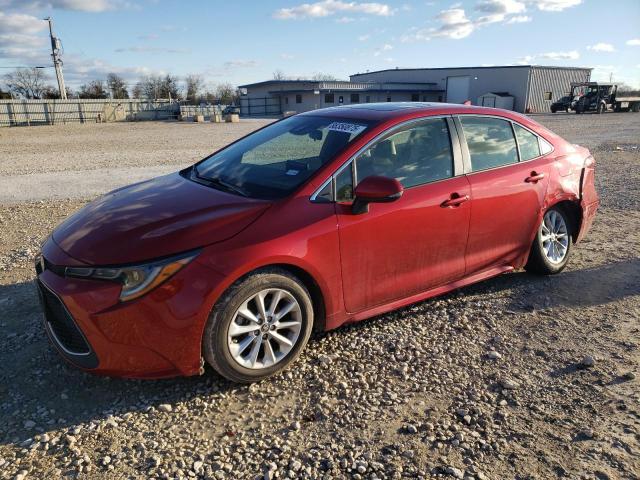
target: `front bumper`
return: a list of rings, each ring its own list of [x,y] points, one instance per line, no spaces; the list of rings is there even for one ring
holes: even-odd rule
[[[201,372],[201,337],[213,302],[212,294],[225,278],[194,260],[166,282],[139,299],[123,303],[119,302],[120,285],[109,282],[65,277],[56,265],[73,265],[78,263],[66,254],[50,239],[43,248],[43,257],[49,261],[40,263],[36,283],[44,313],[44,327],[54,347],[68,362],[80,368],[96,374],[137,378],[154,378],[195,375]]]

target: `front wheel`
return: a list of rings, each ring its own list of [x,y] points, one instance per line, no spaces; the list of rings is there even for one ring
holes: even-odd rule
[[[208,363],[221,375],[235,382],[248,383],[262,380],[283,370],[297,358],[306,344],[311,333],[314,319],[312,302],[308,291],[298,279],[285,270],[274,268],[260,271],[251,274],[230,287],[213,309],[205,329],[202,345],[203,354]]]
[[[571,236],[571,222],[565,211],[559,207],[553,207],[545,212],[543,219],[532,245],[528,261],[524,269],[530,272],[546,275],[555,274],[561,272],[567,264],[572,245]]]

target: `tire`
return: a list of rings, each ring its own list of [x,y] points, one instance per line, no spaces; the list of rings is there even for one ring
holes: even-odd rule
[[[601,103],[602,104],[599,104],[597,108],[597,112],[598,114],[602,114],[605,113],[606,109],[606,105]]]
[[[531,247],[528,261],[524,269],[529,272],[544,275],[550,275],[560,273],[566,266],[571,252],[572,244],[572,238],[575,228],[574,223],[572,219],[562,207],[552,207],[545,212],[543,219]],[[549,244],[554,241],[549,238],[549,233],[553,233],[557,235],[557,242],[562,244],[555,247],[555,253],[560,254],[562,250],[561,246],[564,246],[564,252],[560,259],[559,255],[554,257],[554,250],[549,248]],[[553,225],[554,232],[549,232],[549,227]],[[564,233],[564,237],[559,236]],[[554,222],[555,219],[559,220]]]
[[[557,110],[555,108],[551,108],[551,113],[554,114],[555,114]]]
[[[640,112],[640,102],[634,104],[633,105],[630,109],[631,111],[636,112]]]
[[[310,294],[301,281],[284,269],[270,268],[255,272],[239,280],[226,291],[214,307],[209,317],[202,340],[202,351],[207,362],[220,374],[231,381],[239,383],[250,383],[265,379],[283,370],[297,359],[307,342],[312,330],[314,319],[313,307]],[[262,318],[258,301],[261,296],[267,321]],[[295,304],[279,321],[275,318],[291,304]],[[275,300],[280,291],[275,307],[272,302]],[[244,315],[238,313],[242,306]],[[292,344],[287,345],[283,338]],[[285,325],[294,325],[291,329]]]

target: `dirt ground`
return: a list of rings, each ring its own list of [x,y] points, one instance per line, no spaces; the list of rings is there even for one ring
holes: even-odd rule
[[[0,474],[0,478],[327,478],[409,478],[546,479],[551,478],[640,479],[640,143],[640,114],[610,114],[600,115],[539,115],[535,119],[571,141],[589,147],[597,160],[597,186],[603,203],[589,236],[573,250],[568,268],[560,275],[546,278],[515,272],[333,332],[315,335],[300,359],[288,372],[254,386],[237,386],[222,379],[209,369],[202,377],[156,381],[137,381],[96,377],[67,366],[48,344],[43,329],[33,281],[32,259],[41,240],[59,222],[96,195],[138,178],[176,169],[265,122],[249,122],[233,125],[146,123],[0,129]],[[77,181],[90,181],[89,189],[62,180],[68,174]]]

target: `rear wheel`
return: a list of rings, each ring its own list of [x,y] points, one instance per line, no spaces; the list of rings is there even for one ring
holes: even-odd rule
[[[297,358],[308,341],[313,325],[313,308],[309,292],[298,279],[283,269],[269,269],[254,273],[230,287],[213,309],[206,327],[202,345],[203,354],[208,363],[219,373],[230,380],[241,383],[248,383],[261,380],[283,370]]]
[[[570,218],[562,208],[558,207],[551,207],[544,215],[543,220],[531,247],[529,258],[525,269],[530,272],[547,275],[554,274],[561,272],[567,264],[572,244],[571,238],[572,230],[572,223]]]

